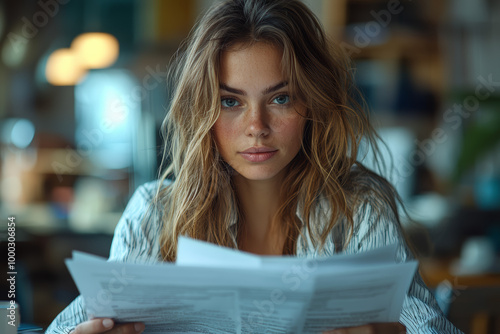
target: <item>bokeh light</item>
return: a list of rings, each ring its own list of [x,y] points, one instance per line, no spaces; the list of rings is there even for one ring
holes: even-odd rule
[[[76,37],[72,43],[71,48],[76,54],[81,65],[86,68],[93,69],[109,67],[115,62],[118,57],[119,51],[119,44],[116,38],[110,34],[102,33],[86,33]]]
[[[46,71],[46,77],[49,82],[54,85],[60,86],[75,85],[83,78],[86,73],[86,69],[83,68],[73,50],[69,49],[58,49],[51,54],[47,62]]]
[[[23,149],[28,147],[31,143],[34,137],[35,132],[35,128],[32,122],[26,119],[7,119],[2,127],[2,142],[7,144],[11,144],[19,148]]]

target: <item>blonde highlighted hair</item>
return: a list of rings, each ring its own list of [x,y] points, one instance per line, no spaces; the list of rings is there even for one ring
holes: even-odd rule
[[[176,179],[171,185],[158,191],[155,204],[163,211],[163,230],[160,240],[162,257],[166,261],[175,261],[178,235],[183,235],[229,247],[237,247],[228,228],[234,221],[244,218],[238,207],[238,201],[231,180],[231,169],[220,156],[211,130],[220,113],[219,76],[220,53],[238,43],[268,42],[282,50],[282,70],[288,81],[292,97],[307,106],[307,116],[301,150],[288,167],[288,172],[281,191],[282,203],[275,217],[275,221],[282,223],[288,237],[282,254],[295,254],[297,238],[306,228],[315,247],[323,247],[332,230],[340,220],[347,221],[350,227],[344,238],[347,245],[352,234],[354,210],[366,192],[375,192],[383,205],[389,205],[399,220],[396,202],[399,198],[393,187],[383,178],[366,168],[356,160],[361,142],[366,139],[378,153],[376,136],[364,107],[356,102],[357,92],[354,86],[349,58],[333,43],[329,43],[321,26],[314,14],[299,0],[229,0],[215,5],[200,20],[177,55],[173,64],[171,82],[175,85],[164,125],[165,145],[164,162],[168,164],[160,176],[161,181],[169,178]],[[311,218],[320,207],[320,201],[326,201],[331,211],[327,221],[318,229]],[[301,210],[303,221],[296,218],[297,207]]]

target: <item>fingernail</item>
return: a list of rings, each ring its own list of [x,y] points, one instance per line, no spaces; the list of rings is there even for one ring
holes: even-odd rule
[[[145,329],[145,325],[141,323],[136,323],[134,326],[134,327],[136,331],[136,332],[140,333],[141,332]]]
[[[103,326],[106,328],[111,328],[113,325],[113,321],[110,319],[104,319],[102,322]]]

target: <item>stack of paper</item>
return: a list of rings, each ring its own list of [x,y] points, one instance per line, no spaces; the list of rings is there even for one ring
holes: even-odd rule
[[[316,258],[280,257],[259,256],[217,246],[208,243],[180,237],[176,264],[162,263],[151,265],[109,262],[102,258],[78,252],[73,252],[73,258],[65,261],[85,302],[86,310],[90,317],[111,317],[117,322],[145,322],[147,333],[319,333],[325,330],[377,322],[398,322],[402,304],[417,267],[417,261],[395,263],[396,245],[389,246],[358,254]]]

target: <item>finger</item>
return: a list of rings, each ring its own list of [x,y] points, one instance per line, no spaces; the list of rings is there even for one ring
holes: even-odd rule
[[[78,325],[72,333],[73,334],[81,334],[102,333],[109,330],[113,328],[114,324],[113,320],[108,318],[102,319],[95,319],[89,320]]]
[[[116,325],[109,334],[136,334],[141,333],[145,330],[145,325],[142,323],[126,323],[128,324],[124,324]]]
[[[323,332],[323,334],[374,334],[378,333],[389,334],[405,334],[406,330],[405,326],[400,323],[376,323],[374,324],[370,324],[357,327],[343,328],[333,330],[329,331]]]

